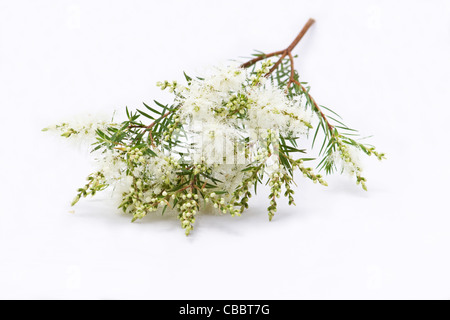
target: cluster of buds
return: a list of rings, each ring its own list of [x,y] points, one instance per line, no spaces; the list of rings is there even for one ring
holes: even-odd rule
[[[162,174],[162,176],[160,179],[159,183],[163,183],[165,186],[164,190],[165,189],[169,190],[173,187],[171,179],[171,172],[178,170],[182,167],[181,166],[178,160],[176,160],[174,156],[167,156],[163,158],[164,162],[164,164],[158,168],[158,172]]]
[[[124,212],[129,212],[133,214],[132,222],[136,221],[135,220],[143,218],[149,212],[156,211],[159,205],[163,201],[162,197],[158,196],[153,193],[146,191],[148,187],[141,178],[134,178],[131,186],[128,192],[123,193],[123,200],[119,207],[123,209]]]
[[[226,117],[236,119],[234,118],[246,116],[245,115],[249,107],[252,102],[247,96],[241,93],[237,93],[239,94],[232,95],[228,101],[224,101],[220,108],[215,108],[214,111],[219,115],[226,114]]]
[[[134,182],[130,188],[129,197],[131,198],[133,205],[134,208],[133,217],[132,221],[143,218],[146,215],[149,208],[153,203],[151,202],[144,202],[144,185],[142,179],[135,179]]]
[[[105,177],[103,173],[99,171],[88,176],[87,179],[88,183],[82,188],[79,188],[76,196],[72,202],[71,205],[73,206],[79,201],[81,197],[86,197],[89,195],[93,196],[97,193],[96,192],[100,191],[104,189],[108,186],[105,180]]]
[[[117,124],[113,123],[109,123],[104,121],[96,121],[94,122],[88,122],[82,125],[79,124],[74,126],[66,122],[42,129],[42,131],[54,131],[61,132],[61,136],[67,138],[78,135],[88,135],[95,132],[98,129],[108,126],[117,128]]]
[[[301,172],[302,172],[304,177],[308,178],[314,182],[315,183],[320,183],[321,185],[328,186],[327,182],[323,179],[322,175],[314,173],[312,168],[303,166],[305,165],[302,159],[297,160],[293,161],[292,166],[294,167],[298,167]]]
[[[361,167],[357,164],[355,160],[353,159],[349,149],[349,146],[344,143],[339,139],[337,141],[337,147],[339,151],[339,154],[341,158],[345,163],[345,167],[349,169],[351,173],[355,175],[356,177],[356,183],[358,186],[360,183],[363,190],[367,191],[367,187],[365,183],[366,179],[361,175],[362,171]],[[384,155],[385,154],[380,154],[376,153],[377,157],[381,160]],[[373,149],[371,152],[373,153]]]
[[[386,159],[385,154],[383,153],[378,153],[375,148],[376,147],[370,147],[372,148],[367,148],[365,149],[367,154],[370,156],[373,154],[374,155],[381,161],[381,160]]]
[[[234,200],[228,201],[223,196],[221,197],[217,194],[214,192],[212,192],[205,197],[205,202],[211,202],[216,209],[220,210],[224,214],[228,212],[234,217],[236,215],[240,215],[240,210],[235,208],[234,205]]]
[[[129,161],[135,165],[144,164],[146,163],[146,158],[145,158],[143,150],[136,148],[127,147],[125,150]]]
[[[75,134],[76,134],[80,133],[72,128],[68,128],[66,131],[61,134],[61,136],[68,138],[72,135]]]
[[[357,174],[356,177],[356,183],[357,185],[361,184],[361,186],[366,192],[367,190],[366,181],[367,181],[365,177],[363,177],[359,174]]]
[[[308,121],[304,121],[306,120],[300,118],[296,115],[283,110],[280,113],[286,116],[290,117],[290,118],[300,122],[301,123],[307,127],[307,128],[311,129],[314,127]],[[275,115],[277,112],[274,111]]]
[[[193,174],[196,175],[197,175],[201,173],[211,174],[212,173],[212,169],[206,165],[206,158],[202,156],[199,160],[201,161],[198,163],[194,163],[193,166]]]
[[[261,68],[257,70],[255,75],[253,75],[250,79],[252,87],[257,85],[261,82],[261,78],[266,74],[269,72],[270,68],[273,64],[270,59],[265,61],[261,64]]]
[[[284,184],[284,186],[286,190],[284,194],[285,197],[288,197],[289,203],[289,205],[295,205],[294,199],[293,197],[294,191],[290,186],[293,181],[292,177],[285,173],[282,177],[281,180]]]
[[[166,165],[175,169],[179,169],[180,168],[180,164],[177,159],[173,156],[167,156],[163,158],[166,163]]]
[[[177,204],[177,208],[179,211],[178,217],[181,222],[182,227],[185,231],[187,236],[193,229],[193,225],[195,222],[195,217],[199,209],[198,199],[200,199],[196,193],[189,192],[185,192],[181,196],[177,196],[178,201]]]
[[[255,184],[257,181],[258,176],[257,176],[261,166],[253,168],[250,172],[249,170],[250,175],[248,178],[244,179],[242,183],[236,190],[233,194],[231,203],[232,203],[236,206],[240,207],[240,210],[236,210],[236,213],[239,217],[243,211],[248,208],[248,201],[250,197],[251,199],[252,194],[250,190]]]
[[[170,82],[166,80],[162,82],[160,81],[158,81],[156,85],[162,89],[160,90],[165,90],[167,87],[170,93],[174,92],[177,87],[178,84],[177,81]]]
[[[180,117],[177,113],[173,118],[173,121],[175,121],[167,126],[167,130],[163,132],[163,137],[164,141],[170,141],[174,132],[178,132],[180,131],[181,121]]]
[[[270,175],[269,186],[271,187],[271,191],[269,195],[270,202],[270,206],[267,208],[268,212],[269,220],[271,221],[277,209],[277,205],[276,198],[280,198],[281,189],[281,185],[282,181],[281,180],[284,175],[281,170],[277,170],[279,171],[275,171]]]
[[[70,127],[68,123],[60,123],[62,124],[55,125],[51,127],[47,127],[41,130],[44,131],[55,130],[61,132],[62,132],[61,136],[68,138],[73,135],[78,134],[79,132],[73,128]]]
[[[255,157],[254,155],[254,160],[257,162],[264,162],[269,156],[269,150],[265,148],[259,148],[257,151]]]
[[[266,145],[266,149],[269,154],[272,154],[272,152],[278,150],[279,141],[278,140],[279,134],[280,133],[275,130],[269,129],[267,130]]]

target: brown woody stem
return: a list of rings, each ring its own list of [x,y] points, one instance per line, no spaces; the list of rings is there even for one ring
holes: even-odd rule
[[[247,68],[259,61],[273,56],[282,55],[279,59],[271,69],[266,75],[267,78],[279,65],[282,61],[284,57],[290,53],[293,50],[303,37],[311,26],[315,23],[314,19],[310,18],[297,36],[293,41],[286,49],[259,56],[241,65],[242,68]]]

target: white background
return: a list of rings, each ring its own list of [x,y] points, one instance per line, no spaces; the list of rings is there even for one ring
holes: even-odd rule
[[[24,1],[0,0],[0,130],[0,298],[93,299],[450,299],[450,239],[448,124],[450,112],[450,1],[144,1],[48,1]],[[248,55],[256,49],[268,52],[286,48],[310,16],[317,21],[295,50],[299,57],[295,62],[303,80],[311,84],[313,97],[340,113],[350,126],[358,128],[365,135],[374,135],[370,142],[386,153],[389,160],[381,163],[372,158],[365,161],[369,192],[364,192],[345,176],[328,177],[328,189],[300,179],[296,195],[297,206],[290,208],[283,200],[273,222],[267,220],[265,193],[252,199],[251,208],[242,218],[208,215],[199,217],[193,234],[187,238],[174,217],[149,217],[132,224],[129,216],[120,215],[106,195],[80,202],[71,214],[69,204],[92,167],[87,153],[52,135],[40,132],[41,128],[77,114],[122,111],[125,106],[135,108],[155,98],[169,102],[170,96],[161,93],[154,83],[159,80],[182,79],[182,70],[194,75],[214,64]]]

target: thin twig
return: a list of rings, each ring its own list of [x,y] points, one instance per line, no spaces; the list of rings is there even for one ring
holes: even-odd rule
[[[311,26],[315,23],[314,19],[310,18],[297,36],[293,41],[286,49],[278,51],[273,52],[268,54],[264,54],[257,57],[241,65],[241,68],[247,68],[260,61],[268,58],[273,56],[282,55],[269,72],[266,77],[272,73],[279,65],[284,57],[290,53],[293,50],[303,37]]]
[[[293,57],[290,51],[288,54],[290,60],[291,68],[291,72],[289,80],[287,84],[287,90],[289,90],[290,86],[295,80],[295,76],[294,61]]]
[[[273,56],[279,55],[283,53],[286,50],[282,50],[274,52],[267,54],[259,55],[259,56],[245,63],[240,66],[242,68],[247,68],[260,61],[261,60],[269,58]]]

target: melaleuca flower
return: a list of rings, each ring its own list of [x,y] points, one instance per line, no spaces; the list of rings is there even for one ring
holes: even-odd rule
[[[78,189],[73,205],[83,198],[109,188],[119,201],[119,208],[133,215],[133,221],[142,218],[151,212],[171,210],[177,213],[183,229],[188,235],[193,229],[196,217],[205,206],[210,206],[219,212],[240,216],[248,206],[249,198],[253,196],[259,184],[267,184],[270,189],[268,208],[269,219],[273,218],[277,210],[277,199],[284,195],[291,205],[295,205],[293,193],[294,174],[297,169],[304,177],[322,185],[328,186],[321,174],[317,174],[304,163],[317,157],[318,169],[328,174],[338,168],[356,178],[356,182],[366,190],[366,180],[362,175],[359,153],[374,155],[381,160],[385,155],[355,139],[356,131],[344,125],[330,109],[318,105],[295,69],[292,51],[314,21],[310,20],[287,49],[266,54],[258,54],[246,63],[214,67],[206,74],[199,77],[190,77],[185,74],[185,81],[163,81],[156,84],[173,95],[171,102],[166,104],[155,101],[155,106],[144,104],[144,108],[131,112],[126,108],[127,119],[119,123],[108,121],[67,122],[51,127],[69,139],[81,137],[91,140],[97,165],[96,171],[88,176],[86,185]],[[317,156],[306,156],[305,143],[312,139],[312,153],[317,145],[321,146]]]

